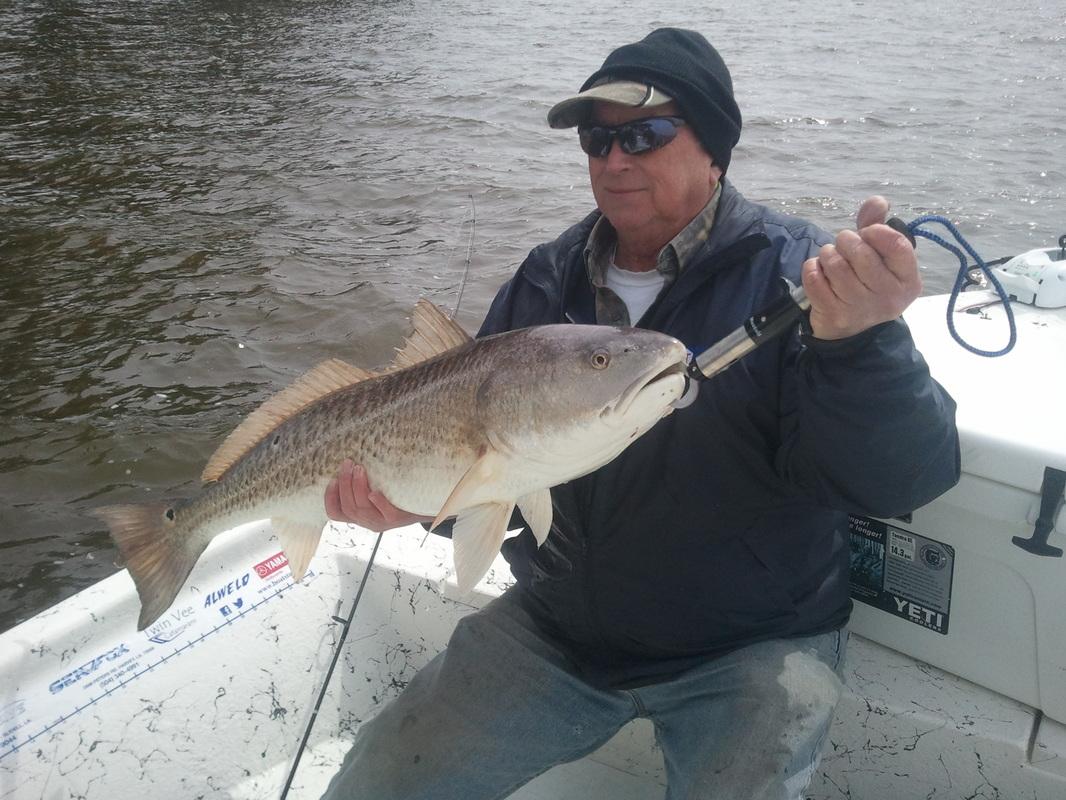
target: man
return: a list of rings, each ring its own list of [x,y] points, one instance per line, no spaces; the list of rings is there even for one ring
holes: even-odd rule
[[[495,299],[480,334],[545,323],[637,324],[672,334],[699,353],[782,293],[781,277],[803,282],[812,305],[804,330],[769,343],[703,386],[692,407],[674,412],[603,469],[552,490],[555,518],[549,540],[538,550],[528,529],[504,546],[517,582],[503,597],[460,622],[446,651],[416,676],[403,694],[362,727],[327,797],[437,799],[502,798],[542,771],[592,752],[635,716],[653,720],[666,765],[669,798],[799,798],[814,770],[839,696],[849,614],[847,511],[885,517],[908,512],[946,490],[958,479],[959,457],[953,403],[931,378],[899,315],[921,290],[915,254],[905,238],[883,224],[888,205],[879,197],[864,203],[857,228],[832,239],[810,224],[747,202],[724,177],[742,126],[728,70],[713,47],[698,33],[663,28],[612,52],[577,94],[548,112],[552,127],[578,127],[598,210],[556,239],[535,249]],[[325,497],[330,517],[381,530],[418,519],[391,506],[361,469],[347,462]]]

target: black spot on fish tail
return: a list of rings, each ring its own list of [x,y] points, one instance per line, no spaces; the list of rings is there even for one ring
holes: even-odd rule
[[[188,576],[204,548],[193,545],[191,536],[175,535],[176,510],[170,505],[114,505],[95,509],[90,512],[108,525],[112,539],[119,550],[128,571],[137,589],[141,602],[138,630],[143,630],[160,616],[169,607]]]

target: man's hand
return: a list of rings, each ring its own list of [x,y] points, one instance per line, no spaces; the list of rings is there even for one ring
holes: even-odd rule
[[[846,338],[881,323],[895,319],[920,295],[922,288],[915,251],[905,236],[884,224],[888,214],[888,203],[883,197],[873,196],[863,203],[857,217],[857,231],[846,230],[839,233],[834,243],[822,247],[817,258],[810,259],[803,264],[803,284],[811,304],[810,321],[814,336],[826,340]]]
[[[346,458],[337,474],[327,487],[325,495],[325,506],[327,515],[331,520],[352,523],[373,531],[382,531],[419,522],[431,522],[434,517],[425,517],[407,512],[393,506],[382,493],[371,490],[365,469]]]

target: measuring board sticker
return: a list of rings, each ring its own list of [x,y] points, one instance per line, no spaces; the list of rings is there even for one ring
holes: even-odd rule
[[[193,591],[186,589],[174,604],[144,631],[123,636],[120,641],[101,641],[97,650],[50,675],[42,676],[12,701],[0,706],[0,762],[43,735],[64,725],[68,719],[99,703],[116,691],[166,663],[210,637],[228,632],[232,623],[273,599],[282,597],[294,584],[284,553],[279,552],[263,560],[246,566]],[[318,574],[310,568],[300,583],[307,586]],[[122,622],[132,630],[134,617]]]
[[[951,546],[874,519],[852,515],[849,519],[850,539],[850,589],[852,598],[944,635],[948,633],[951,593],[955,553]]]

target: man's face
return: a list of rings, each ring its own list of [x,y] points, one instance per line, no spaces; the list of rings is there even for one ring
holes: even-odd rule
[[[681,126],[675,139],[660,149],[635,155],[625,154],[615,140],[607,157],[589,157],[589,170],[592,189],[599,208],[623,238],[634,236],[657,247],[664,246],[698,214],[710,199],[721,176],[721,171],[702,147],[691,125]],[[612,126],[647,117],[681,115],[675,103],[658,107],[653,111],[597,102],[593,108],[592,123]]]

